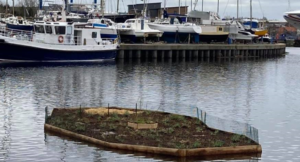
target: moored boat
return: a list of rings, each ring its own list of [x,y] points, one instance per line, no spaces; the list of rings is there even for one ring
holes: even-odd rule
[[[293,11],[287,12],[284,14],[284,18],[287,22],[293,26],[298,29],[300,29],[300,10],[296,11]]]
[[[202,33],[198,34],[200,35],[200,42],[205,42],[209,43],[214,42],[225,42],[228,38],[229,34],[228,32],[224,32],[224,28],[220,26],[207,26],[201,25]]]
[[[143,43],[146,39],[147,38],[159,40],[160,37],[162,37],[163,33],[162,31],[154,29],[152,29],[147,25],[149,25],[148,20],[142,19],[143,18],[139,18],[135,19],[129,19],[124,22],[126,23],[118,23],[117,28],[118,32],[119,31],[121,38],[122,41],[129,42],[139,42],[140,39]]]
[[[102,40],[100,36],[101,29],[92,29],[83,27],[87,24],[79,24],[67,22],[44,22],[42,21],[34,23],[34,33],[26,31],[6,29],[0,36],[0,47],[2,51],[0,54],[0,60],[19,61],[47,61],[54,62],[61,61],[65,62],[73,61],[77,62],[82,61],[96,61],[110,59],[115,59],[117,52],[118,44],[109,40]]]
[[[89,19],[87,23],[89,24],[85,26],[91,28],[97,28],[101,29],[101,38],[106,39],[112,39],[114,40],[118,38],[117,30],[116,25],[112,20],[104,18],[100,18],[102,19]]]
[[[13,17],[8,17],[6,20],[7,28],[15,30],[21,30],[32,31],[33,29],[33,22],[29,22],[29,21],[23,19],[22,17],[18,16],[19,17],[11,16]]]
[[[148,23],[149,27],[152,29],[158,30],[163,32],[164,33],[162,39],[167,42],[170,43],[174,43],[183,42],[180,40],[187,40],[190,42],[198,43],[199,41],[199,35],[202,31],[201,27],[191,23],[187,23],[183,24],[180,19],[176,18],[177,17],[168,18],[168,19],[157,20],[153,23]]]

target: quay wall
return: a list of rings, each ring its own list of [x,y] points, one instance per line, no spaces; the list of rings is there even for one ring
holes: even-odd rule
[[[244,57],[248,58],[255,57],[278,57],[284,55],[286,52],[286,45],[279,43],[277,44],[230,44],[232,45],[226,44],[121,44],[118,52],[117,59],[139,59],[146,58],[157,59],[162,58],[160,59],[169,58],[191,58],[195,59],[204,58],[231,58]]]

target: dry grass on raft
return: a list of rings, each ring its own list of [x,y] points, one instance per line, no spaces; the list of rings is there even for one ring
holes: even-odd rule
[[[85,109],[84,112],[84,113],[88,114],[99,115],[103,115],[108,114],[108,109],[106,108],[93,108],[89,109]],[[114,113],[123,115],[127,113],[128,114],[135,114],[136,112],[131,110],[119,109],[110,108],[109,111],[110,114],[113,114]],[[143,113],[143,111],[138,111],[138,113]]]

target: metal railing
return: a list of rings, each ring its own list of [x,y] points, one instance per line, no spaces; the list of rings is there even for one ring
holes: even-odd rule
[[[105,107],[103,108],[109,107],[132,108],[147,110],[158,111],[164,112],[184,115],[198,118],[200,120],[208,126],[208,127],[224,131],[246,136],[254,141],[259,144],[259,138],[258,129],[254,128],[249,124],[236,121],[228,120],[213,116],[200,109],[196,106],[190,105],[186,105],[178,103],[164,103],[146,102],[141,100],[135,101],[130,100],[121,103],[117,101],[113,102],[101,102],[96,105],[92,105],[88,103],[78,103],[78,105],[71,105],[65,104],[61,106],[61,108],[90,107]],[[48,107],[47,110],[48,112]]]
[[[14,38],[18,40],[32,41],[33,35],[33,31],[18,30],[14,29],[5,28],[1,28],[0,31],[0,35],[11,38]]]

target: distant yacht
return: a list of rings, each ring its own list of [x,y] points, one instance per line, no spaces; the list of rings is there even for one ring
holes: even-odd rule
[[[162,38],[163,32],[160,30],[152,29],[147,25],[149,25],[148,20],[142,19],[143,18],[138,18],[136,19],[129,19],[124,22],[126,23],[118,23],[117,27],[121,37],[122,41],[126,41],[135,42],[139,40],[137,39],[145,39],[143,40],[144,42],[146,38],[154,38],[158,41],[161,36]],[[141,22],[144,21],[144,23]]]
[[[284,19],[293,26],[297,28],[298,29],[300,29],[300,10],[296,11],[286,12],[284,15]]]
[[[150,28],[164,32],[163,36],[163,40],[166,42],[171,43],[178,43],[182,41],[182,39],[185,40],[190,40],[190,42],[200,43],[199,42],[199,34],[203,32],[202,31],[201,27],[195,24],[191,23],[182,23],[180,18],[176,17],[171,17],[169,18],[161,19],[157,19],[154,23],[150,23],[148,24]]]

